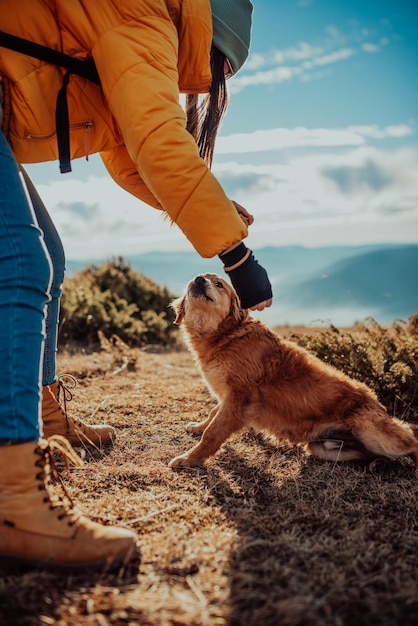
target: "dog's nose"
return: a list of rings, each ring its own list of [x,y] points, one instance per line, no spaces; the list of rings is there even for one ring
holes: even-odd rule
[[[206,283],[206,279],[204,276],[200,275],[196,277],[194,283],[198,286],[202,286]]]

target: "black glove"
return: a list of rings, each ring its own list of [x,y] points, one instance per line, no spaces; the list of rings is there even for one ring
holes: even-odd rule
[[[272,298],[272,288],[266,271],[255,259],[253,253],[242,243],[229,252],[219,255],[219,257],[224,264],[224,269],[230,278],[231,282],[237,293],[241,303],[241,307],[245,309],[253,307],[262,302]]]

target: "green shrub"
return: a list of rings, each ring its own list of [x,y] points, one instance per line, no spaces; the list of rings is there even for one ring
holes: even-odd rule
[[[99,333],[108,339],[114,336],[118,337],[130,346],[140,346],[146,344],[167,344],[173,341],[176,331],[173,325],[174,313],[169,305],[175,296],[165,288],[160,287],[149,278],[136,272],[120,258],[109,261],[100,266],[92,265],[65,279],[61,304],[60,343],[81,342],[90,346],[99,343]]]
[[[388,328],[381,327],[375,320],[371,319],[365,324],[356,326],[353,331],[346,331],[333,327],[311,335],[292,335],[292,339],[326,362],[330,363],[350,376],[365,383],[373,389],[391,414],[415,422],[418,418],[418,314],[414,314],[407,322],[396,322]]]

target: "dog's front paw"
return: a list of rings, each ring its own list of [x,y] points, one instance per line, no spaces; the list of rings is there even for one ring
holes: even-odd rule
[[[176,469],[190,467],[200,464],[199,463],[193,462],[188,458],[187,454],[185,454],[174,458],[169,462],[169,466],[173,469]]]

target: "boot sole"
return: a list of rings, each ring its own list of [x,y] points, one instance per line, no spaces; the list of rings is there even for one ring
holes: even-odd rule
[[[4,566],[20,569],[22,567],[32,569],[44,569],[65,573],[95,571],[99,571],[104,574],[108,572],[112,572],[116,569],[123,569],[128,566],[133,566],[134,562],[140,563],[140,553],[137,545],[133,545],[132,548],[121,554],[106,558],[94,561],[80,562],[68,562],[54,561],[35,558],[0,552],[0,569]]]

